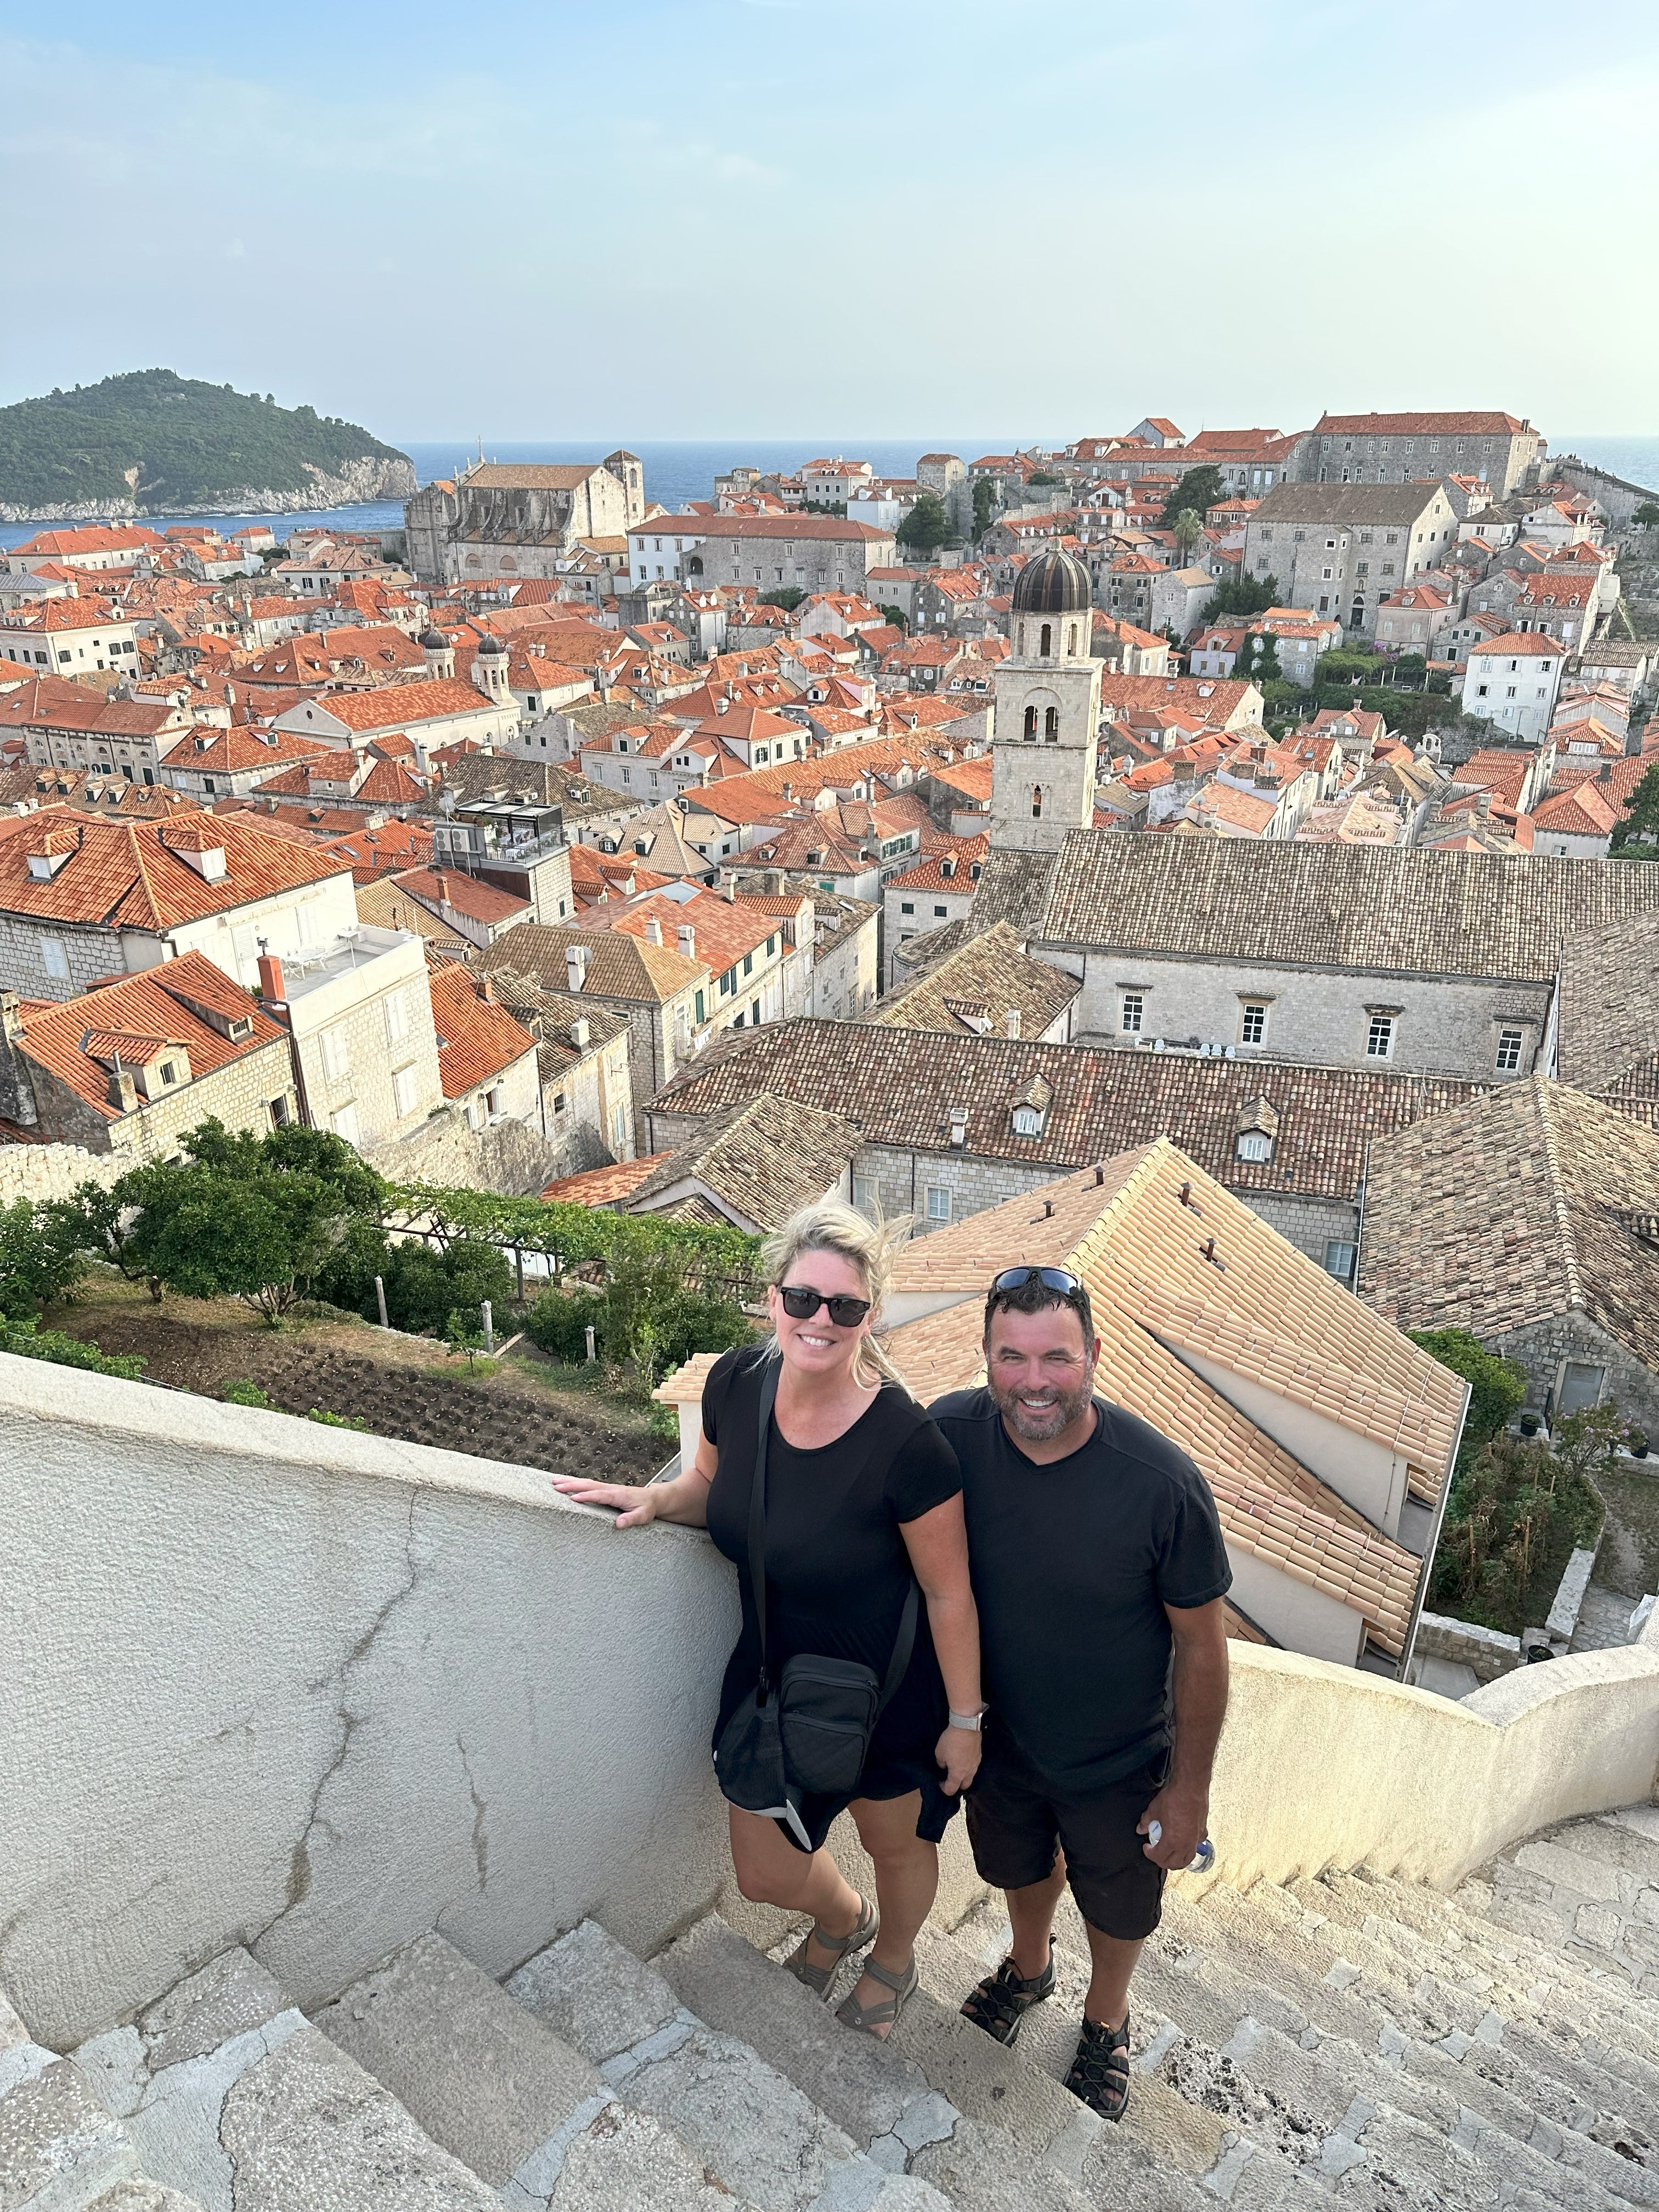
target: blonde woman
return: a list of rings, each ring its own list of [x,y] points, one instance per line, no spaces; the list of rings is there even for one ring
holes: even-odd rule
[[[575,1502],[618,1508],[619,1529],[659,1519],[704,1527],[738,1570],[744,1627],[726,1672],[714,1740],[755,1686],[763,1664],[758,1619],[750,1571],[750,1513],[765,1376],[775,1353],[775,1400],[768,1429],[764,1540],[767,1666],[775,1681],[792,1656],[814,1654],[863,1663],[881,1680],[892,1659],[913,1579],[922,1594],[909,1665],[876,1722],[856,1788],[844,1794],[805,1796],[796,1807],[806,1847],[782,1821],[729,1806],[731,1842],[738,1887],[746,1898],[813,1917],[813,1927],[787,1963],[799,1980],[825,1996],[842,1960],[867,1948],[864,1973],[837,2013],[848,2025],[884,2038],[917,1983],[912,1946],[938,1887],[937,1844],[980,1762],[980,1656],[957,1464],[937,1429],[898,1381],[870,1334],[889,1275],[894,1234],[837,1202],[805,1209],[767,1243],[765,1257],[774,1344],[725,1354],[710,1372],[702,1400],[703,1435],[694,1463],[672,1482],[639,1489],[556,1477],[556,1487]],[[876,1869],[874,1906],[848,1883],[823,1844],[832,1820],[848,1808]]]

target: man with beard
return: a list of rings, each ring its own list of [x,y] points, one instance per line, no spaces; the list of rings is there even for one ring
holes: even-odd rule
[[[987,1388],[945,1395],[929,1409],[959,1462],[988,1696],[982,1764],[967,1801],[968,1831],[981,1877],[1006,1891],[1013,1939],[1009,1957],[969,1996],[962,2011],[1002,2044],[1012,2044],[1027,2010],[1054,1989],[1051,1928],[1061,1889],[1068,1881],[1086,1926],[1093,1970],[1068,2087],[1106,2118],[1120,2118],[1129,2091],[1128,1987],[1145,1940],[1158,1923],[1165,1873],[1191,1862],[1205,1833],[1211,1767],[1226,1704],[1228,1666],[1221,1598],[1231,1582],[1213,1498],[1194,1464],[1156,1428],[1093,1392],[1100,1348],[1085,1285],[1066,1269],[1012,1267],[994,1279],[985,1311]]]

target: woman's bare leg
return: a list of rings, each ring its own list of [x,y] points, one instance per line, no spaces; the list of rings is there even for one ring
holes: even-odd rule
[[[849,1807],[861,1840],[873,1863],[881,1918],[880,1932],[870,1954],[891,1973],[902,1974],[911,1964],[915,1938],[932,1906],[938,1887],[938,1847],[919,1838],[915,1831],[921,1804],[919,1790],[894,1800],[857,1800]],[[861,1977],[853,1993],[860,2003],[869,2007],[891,1997],[892,1992],[866,1975]]]
[[[849,1935],[858,1921],[861,1908],[859,1894],[846,1880],[826,1848],[808,1855],[792,1846],[772,1820],[728,1805],[732,1852],[739,1892],[750,1901],[769,1904],[790,1911],[808,1914],[832,1936]],[[808,1950],[808,1963],[825,1968],[834,1963],[836,1956],[814,1942]]]

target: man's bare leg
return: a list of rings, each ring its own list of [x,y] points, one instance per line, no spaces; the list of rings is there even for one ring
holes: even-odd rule
[[[1012,1933],[1012,1954],[1017,1972],[1024,1979],[1033,1979],[1043,1974],[1049,1962],[1053,1923],[1060,1898],[1066,1885],[1066,1863],[1063,1851],[1057,1847],[1054,1869],[1042,1881],[1005,1892]]]

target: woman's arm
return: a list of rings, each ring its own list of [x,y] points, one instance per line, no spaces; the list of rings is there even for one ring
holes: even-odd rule
[[[951,1711],[965,1714],[977,1713],[981,1708],[979,1632],[976,1608],[971,1588],[963,1504],[959,1492],[900,1528],[915,1574],[927,1604],[929,1625]],[[935,1753],[945,1771],[945,1790],[952,1795],[970,1782],[980,1761],[981,1737],[977,1732],[947,1725]]]
[[[551,1477],[554,1488],[575,1503],[618,1509],[616,1528],[625,1528],[659,1520],[697,1527],[707,1526],[707,1498],[716,1469],[716,1447],[701,1435],[692,1466],[671,1481],[639,1486],[602,1483],[574,1477]]]

